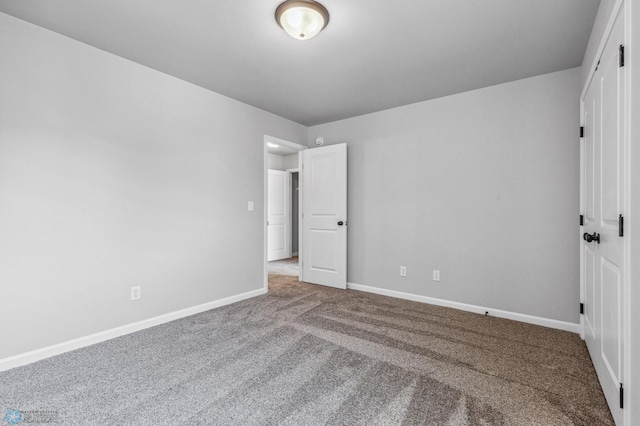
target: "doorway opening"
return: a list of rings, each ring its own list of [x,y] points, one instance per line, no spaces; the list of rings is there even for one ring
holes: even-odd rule
[[[268,290],[269,280],[269,274],[299,277],[299,230],[300,216],[299,203],[301,192],[299,167],[300,163],[299,152],[306,149],[306,146],[265,135],[264,142],[264,233],[264,287]]]

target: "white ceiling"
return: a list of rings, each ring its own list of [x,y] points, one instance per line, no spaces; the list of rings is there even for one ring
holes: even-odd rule
[[[542,74],[580,66],[600,0],[321,0],[331,14],[328,27],[312,40],[302,42],[289,37],[275,22],[274,13],[280,0],[0,0],[0,11],[44,27],[99,48],[305,125],[313,125]]]

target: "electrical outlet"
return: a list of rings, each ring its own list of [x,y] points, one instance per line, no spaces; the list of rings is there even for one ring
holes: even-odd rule
[[[139,286],[133,286],[135,287],[131,287],[130,292],[131,290],[130,296],[131,294],[131,301],[139,300],[141,297],[141,287]]]
[[[440,281],[440,270],[433,270],[433,281]]]
[[[248,211],[250,212],[254,211],[254,202],[252,201],[248,201]]]
[[[405,277],[407,276],[407,270],[406,266],[400,266],[400,276]]]

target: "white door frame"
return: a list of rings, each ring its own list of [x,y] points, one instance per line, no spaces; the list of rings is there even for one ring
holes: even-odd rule
[[[290,226],[292,235],[293,237],[293,194],[294,190],[293,185],[293,174],[296,173],[298,174],[298,188],[295,189],[298,191],[298,222],[298,229],[300,226],[302,213],[300,207],[301,202],[300,195],[302,191],[300,187],[301,178],[300,167],[286,169],[285,171],[289,173],[290,177],[291,187],[291,203]],[[300,262],[300,238],[301,240],[299,228],[297,233],[298,237],[298,252],[294,253],[291,249],[291,256],[299,256],[299,264]],[[300,163],[300,155],[297,162]],[[299,278],[301,277],[301,273],[299,273]],[[293,245],[290,246],[293,247]]]
[[[624,95],[625,116],[624,121],[624,151],[625,155],[624,174],[624,202],[625,224],[625,238],[623,242],[624,269],[623,292],[624,296],[623,337],[623,363],[624,375],[623,379],[625,384],[631,384],[631,348],[632,344],[631,325],[631,300],[630,296],[631,282],[630,266],[631,240],[627,224],[631,222],[630,217],[631,191],[632,193],[630,144],[631,128],[631,82],[632,72],[629,68],[624,76],[626,89]],[[629,2],[624,0],[616,0],[592,64],[589,69],[588,77],[580,97],[580,124],[584,127],[584,99],[595,73],[599,59],[602,55],[619,13],[624,5],[623,18],[625,27],[624,44],[629,45],[632,23]],[[623,412],[623,426],[632,426],[631,417],[633,400],[638,400],[636,396],[637,389],[634,389],[630,392],[625,392],[625,408]],[[580,149],[580,170],[581,174],[580,193],[580,214],[584,214],[583,192],[584,188],[583,176],[584,148],[581,142]],[[583,244],[580,243],[580,302],[585,302],[585,278],[583,272]],[[585,327],[583,315],[580,316],[580,337],[585,339]],[[629,61],[625,61],[625,67],[630,66]],[[582,226],[578,237],[582,238]],[[632,391],[634,398],[628,397]]]
[[[307,146],[271,136],[265,134],[263,142],[263,286],[265,290],[268,290],[268,239],[268,226],[267,228],[268,217],[268,152],[267,142],[273,143],[284,146],[288,148],[300,151],[308,149]]]

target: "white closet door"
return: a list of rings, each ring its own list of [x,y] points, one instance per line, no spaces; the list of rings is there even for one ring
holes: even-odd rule
[[[583,210],[585,218],[583,230],[583,259],[585,340],[610,409],[617,424],[623,425],[623,414],[621,403],[624,372],[624,303],[623,299],[624,267],[624,237],[620,237],[624,204],[623,178],[624,174],[624,68],[620,62],[620,46],[624,44],[624,33],[623,12],[621,11],[607,42],[599,64],[583,101],[584,119]]]

